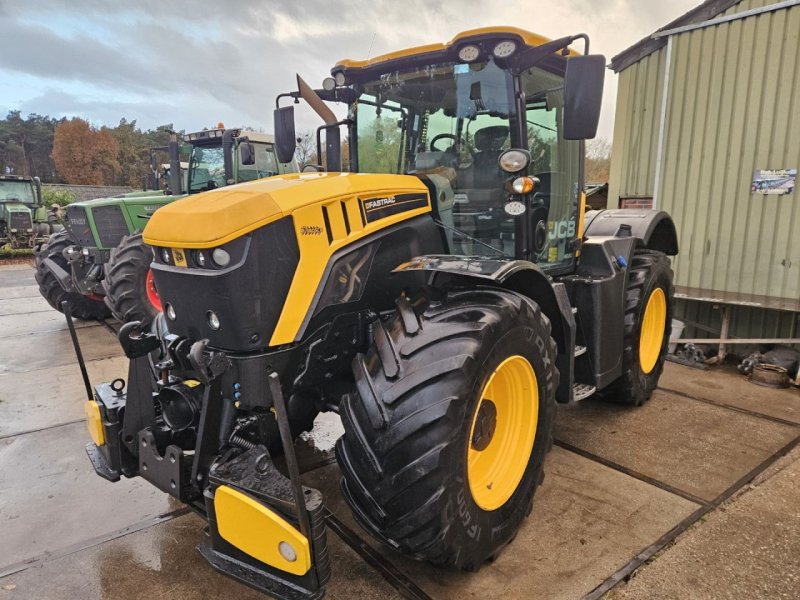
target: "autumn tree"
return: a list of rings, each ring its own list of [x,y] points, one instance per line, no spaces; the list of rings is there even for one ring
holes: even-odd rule
[[[119,144],[109,128],[98,129],[79,118],[74,118],[60,124],[55,128],[52,155],[57,171],[66,183],[89,185],[111,185],[115,183],[116,177],[121,170],[118,157],[120,150]]]

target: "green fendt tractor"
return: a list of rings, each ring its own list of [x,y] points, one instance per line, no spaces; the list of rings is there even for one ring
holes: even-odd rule
[[[62,310],[62,301],[68,300],[72,316],[83,320],[102,319],[112,315],[123,323],[134,320],[147,323],[162,309],[149,266],[153,254],[142,241],[141,231],[156,210],[187,195],[296,170],[293,162],[279,163],[274,151],[272,136],[256,132],[221,127],[184,135],[182,140],[189,155],[188,172],[181,168],[179,143],[175,135],[169,145],[170,164],[168,189],[144,191],[72,204],[66,209],[65,230],[53,236],[36,254],[36,277],[41,294],[54,309]],[[148,187],[156,187],[157,182],[152,180]]]
[[[9,175],[0,175],[0,247],[10,245],[12,249],[33,248],[38,243],[45,242],[50,234],[59,228],[56,217],[52,215],[48,215],[46,209],[43,205],[41,183],[38,177],[25,177]]]
[[[339,414],[345,432],[335,445],[343,496],[363,529],[394,550],[450,568],[476,570],[510,544],[532,508],[550,448],[557,403],[573,403],[596,393],[618,402],[639,406],[650,397],[662,372],[672,311],[672,273],[668,257],[679,251],[674,224],[665,211],[615,210],[584,212],[584,140],[596,135],[605,68],[604,56],[587,55],[588,37],[578,34],[553,41],[510,26],[464,31],[445,44],[432,44],[359,61],[340,61],[319,91],[299,82],[299,91],[280,95],[275,117],[276,151],[288,161],[295,149],[293,101],[303,99],[324,118],[326,172],[283,175],[203,194],[158,210],[144,230],[145,241],[154,248],[152,268],[165,310],[149,328],[128,322],[118,335],[129,362],[128,380],[99,384],[85,406],[92,442],[86,448],[98,474],[111,480],[139,476],[205,515],[209,527],[199,552],[219,571],[279,598],[321,598],[330,575],[325,526],[330,517],[321,492],[302,485],[292,439],[313,424],[319,410]],[[345,104],[347,118],[338,120],[327,103]],[[341,172],[341,148],[347,146],[351,172]],[[347,131],[347,144],[340,144],[339,128]],[[286,462],[272,461],[281,449]],[[584,55],[569,48],[579,41]]]

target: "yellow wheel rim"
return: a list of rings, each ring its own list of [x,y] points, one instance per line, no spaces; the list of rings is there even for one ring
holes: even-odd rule
[[[525,472],[533,448],[538,419],[539,399],[536,375],[529,361],[522,356],[516,355],[505,359],[491,375],[484,387],[473,417],[468,443],[467,472],[471,494],[476,504],[485,511],[492,511],[504,505],[516,490]]]
[[[665,293],[662,288],[656,288],[651,292],[646,305],[641,326],[639,345],[639,358],[641,370],[646,374],[650,373],[655,366],[661,352],[665,331],[667,308]]]

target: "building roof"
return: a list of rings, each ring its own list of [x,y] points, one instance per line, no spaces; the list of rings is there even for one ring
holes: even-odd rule
[[[610,68],[617,73],[623,70],[663,47],[667,45],[667,37],[654,38],[651,34],[618,54],[611,59]],[[655,33],[707,20],[719,15],[742,0],[707,0],[698,6],[660,28]]]

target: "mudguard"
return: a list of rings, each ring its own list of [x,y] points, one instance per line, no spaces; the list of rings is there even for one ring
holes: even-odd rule
[[[660,251],[670,256],[678,255],[678,239],[674,222],[666,211],[645,209],[608,209],[596,211],[588,211],[585,216],[585,237],[620,237],[620,226],[624,230],[630,227],[630,236],[642,240],[643,246],[649,249]]]
[[[424,255],[415,258],[394,268],[393,273],[426,271],[433,273],[443,273],[458,277],[469,277],[519,293],[536,301],[551,323],[551,332],[558,348],[557,366],[561,375],[556,397],[559,402],[569,402],[572,382],[573,364],[576,325],[566,288],[563,283],[555,282],[534,263],[524,260],[468,256],[438,255]]]

